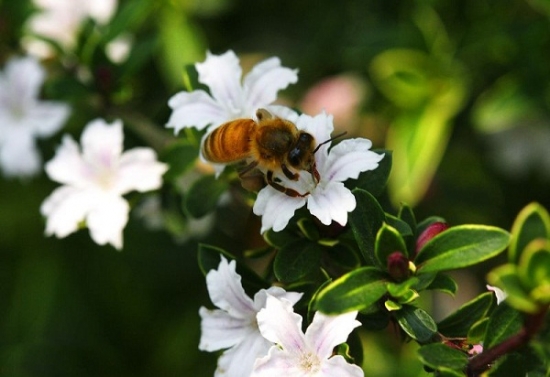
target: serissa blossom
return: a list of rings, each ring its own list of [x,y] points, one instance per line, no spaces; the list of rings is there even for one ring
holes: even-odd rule
[[[347,224],[348,213],[354,210],[356,206],[356,199],[349,189],[344,186],[344,181],[351,178],[356,179],[363,172],[376,169],[384,155],[371,151],[372,141],[362,138],[346,139],[339,143],[329,151],[330,143],[323,144],[315,154],[316,165],[320,176],[320,181],[316,184],[310,174],[301,171],[299,181],[291,181],[283,176],[279,177],[283,186],[293,189],[304,196],[291,197],[269,186],[264,187],[258,194],[253,210],[256,215],[262,216],[261,233],[271,228],[275,231],[279,231],[285,228],[297,209],[307,204],[307,209],[325,225],[329,225],[333,220],[343,226]],[[328,141],[333,130],[332,116],[323,112],[314,117],[304,114],[300,115],[296,121],[297,128],[313,135],[318,144]]]
[[[34,139],[47,137],[58,131],[66,120],[69,114],[69,106],[63,103],[51,101],[43,101],[39,99],[40,90],[44,80],[45,74],[44,70],[36,59],[28,57],[10,59],[7,63],[4,70],[0,75],[0,167],[5,176],[13,176],[26,177],[34,175],[40,171],[42,161]]]
[[[246,294],[241,284],[241,276],[237,274],[235,261],[228,262],[222,255],[218,270],[212,270],[206,275],[207,287],[211,300],[219,309],[211,310],[201,307],[199,311],[201,318],[201,337],[198,349],[211,352],[225,349],[218,361],[215,377],[241,377],[250,376],[255,360],[266,355],[272,343],[260,334],[256,318],[259,311],[265,307],[267,296],[274,300],[283,299],[291,306],[301,298],[302,293],[288,292],[279,287],[272,287],[267,290],[263,289],[256,293],[253,300]]]
[[[242,71],[238,58],[232,50],[220,55],[215,55],[208,52],[205,62],[195,64],[199,82],[209,87],[210,94],[203,90],[195,90],[191,92],[180,92],[171,97],[168,103],[173,111],[167,124],[167,128],[174,128],[176,134],[183,128],[194,127],[201,130],[210,125],[214,128],[228,121],[241,118],[253,118],[259,108],[266,108],[276,100],[278,91],[297,81],[297,70],[282,67],[279,58],[273,57],[258,63],[241,81]]]
[[[83,22],[87,19],[90,18],[101,24],[105,24],[111,19],[115,12],[117,7],[117,0],[32,0],[37,10],[29,19],[27,24],[27,28],[32,35],[37,35],[41,37],[45,37],[59,44],[62,48],[72,50],[75,46],[77,35]],[[22,43],[28,52],[40,57],[48,57],[52,55],[53,51],[51,47],[43,41],[28,36]]]
[[[364,376],[362,369],[356,365],[347,363],[342,355],[333,355],[334,347],[345,342],[353,329],[361,325],[356,319],[357,311],[334,316],[325,315],[319,312],[315,313],[313,320],[304,334],[301,329],[302,317],[293,312],[292,305],[286,300],[268,296],[266,307],[259,312],[257,317],[259,329],[262,335],[275,344],[270,349],[268,355],[256,361],[251,377],[279,377],[284,376],[291,377],[359,377]]]
[[[54,158],[47,163],[45,169],[51,179],[63,185],[52,192],[41,205],[41,213],[47,218],[45,234],[62,238],[76,231],[81,223],[85,222],[92,238],[98,244],[103,245],[109,243],[118,249],[122,248],[123,241],[122,232],[128,220],[129,203],[121,196],[133,190],[144,192],[159,188],[162,183],[162,176],[168,168],[166,164],[158,162],[155,152],[151,148],[140,147],[123,152],[123,133],[121,120],[109,124],[100,118],[90,122],[85,128],[81,137],[81,147],[68,135],[64,136],[62,144],[57,150]]]

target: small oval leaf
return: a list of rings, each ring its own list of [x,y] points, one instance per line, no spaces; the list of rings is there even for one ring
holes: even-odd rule
[[[360,189],[354,189],[353,192],[355,196],[357,204],[355,209],[349,216],[350,224],[356,241],[366,261],[372,264],[375,263],[374,251],[375,239],[377,232],[384,222],[385,214],[377,200],[367,191]]]
[[[331,314],[338,314],[354,310],[360,310],[373,304],[386,293],[386,286],[385,275],[378,269],[371,267],[363,267],[344,275],[330,284],[317,295],[316,308],[324,313]]]
[[[491,292],[487,292],[464,304],[456,311],[438,323],[439,332],[448,337],[466,337],[469,331],[474,324],[485,317],[494,302],[494,294]]]
[[[504,250],[508,245],[510,237],[509,233],[502,229],[490,226],[474,225],[463,225],[450,228],[439,234],[424,245],[417,255],[415,262],[418,267],[418,273],[432,272],[450,270],[464,267],[476,264],[495,256]]]
[[[420,308],[409,305],[403,305],[403,308],[395,313],[395,316],[401,328],[412,338],[416,340],[420,343],[425,343],[431,340],[437,331],[437,325],[431,316],[426,312]]]
[[[281,248],[276,254],[274,262],[274,273],[278,280],[285,283],[295,282],[307,276],[309,276],[319,271],[322,252],[321,246],[308,240],[302,239],[290,243]]]

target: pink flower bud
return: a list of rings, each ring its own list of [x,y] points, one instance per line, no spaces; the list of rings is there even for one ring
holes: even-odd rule
[[[449,228],[449,224],[442,222],[434,222],[427,227],[420,235],[417,240],[416,247],[416,254],[423,248],[425,244],[437,235],[442,232]]]

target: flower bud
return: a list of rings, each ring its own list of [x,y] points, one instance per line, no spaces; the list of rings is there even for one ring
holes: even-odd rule
[[[420,235],[417,239],[416,246],[416,254],[422,249],[425,244],[437,235],[442,232],[449,228],[449,224],[442,222],[434,222],[427,227]]]
[[[388,272],[392,278],[396,281],[401,281],[405,279],[409,276],[409,260],[404,254],[399,251],[392,252],[387,258],[387,268]]]

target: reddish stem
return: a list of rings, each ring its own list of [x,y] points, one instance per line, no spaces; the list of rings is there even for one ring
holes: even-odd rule
[[[478,376],[483,372],[489,369],[492,363],[494,363],[498,358],[519,348],[527,344],[538,331],[544,323],[544,319],[548,309],[547,306],[537,313],[529,316],[525,320],[524,325],[518,333],[493,347],[473,357],[470,361],[467,370],[467,376],[472,377]]]

